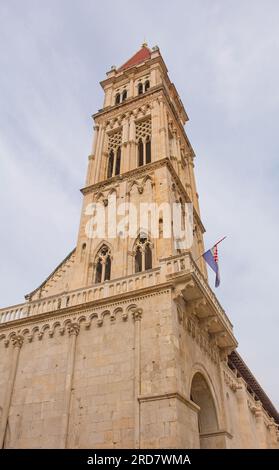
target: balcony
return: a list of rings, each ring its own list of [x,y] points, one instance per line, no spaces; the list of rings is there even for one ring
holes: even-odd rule
[[[30,301],[7,308],[0,309],[0,323],[3,323],[71,307],[112,297],[125,296],[130,292],[138,291],[167,283],[173,288],[175,298],[180,297],[196,316],[200,324],[206,327],[211,336],[218,339],[218,345],[223,348],[230,347],[234,349],[237,344],[232,332],[232,325],[225,312],[189,252],[160,260],[159,266],[150,270],[98,284],[85,288],[63,293],[34,301]]]

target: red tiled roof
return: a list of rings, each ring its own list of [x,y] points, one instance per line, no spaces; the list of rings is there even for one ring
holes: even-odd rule
[[[150,59],[151,55],[151,51],[150,50],[147,46],[143,45],[139,51],[135,54],[117,70],[120,71],[121,71],[129,68],[147,60]]]

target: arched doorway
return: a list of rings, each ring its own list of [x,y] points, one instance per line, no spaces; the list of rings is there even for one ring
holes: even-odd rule
[[[211,391],[207,382],[203,375],[198,371],[194,376],[192,380],[191,391],[191,399],[194,403],[198,405],[200,409],[198,415],[198,422],[200,441],[200,448],[216,448],[217,446],[216,438],[217,438],[216,434],[218,431],[218,422],[215,404]]]

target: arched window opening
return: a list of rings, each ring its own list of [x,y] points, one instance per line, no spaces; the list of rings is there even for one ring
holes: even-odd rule
[[[145,92],[147,92],[148,91],[150,87],[150,83],[148,79],[145,83]]]
[[[105,269],[105,276],[104,280],[110,280],[111,272],[111,259],[109,255],[106,260]]]
[[[152,269],[152,252],[149,244],[148,243],[145,247],[145,270]]]
[[[102,282],[102,263],[101,259],[99,259],[96,266],[95,281],[95,283],[99,283]]]
[[[144,84],[140,83],[138,85],[138,92],[139,96],[141,94],[143,94],[143,85]]]
[[[138,166],[142,166],[144,163],[144,148],[142,139],[140,139],[138,143]]]
[[[118,147],[116,156],[116,160],[115,175],[119,175],[120,174],[121,160],[121,149],[122,148]]]
[[[108,164],[107,177],[107,178],[111,178],[113,176],[114,160],[114,153],[112,149],[109,154]]]
[[[122,94],[122,101],[125,101],[127,98],[127,90],[125,89]]]
[[[142,257],[141,248],[139,247],[138,246],[136,250],[135,261],[135,272],[141,272],[142,270]]]
[[[192,382],[190,395],[192,401],[198,405],[200,409],[198,415],[198,429],[200,436],[200,448],[216,448],[218,444],[216,440],[216,431],[218,431],[218,423],[216,410],[214,400],[211,391],[207,382],[202,374],[198,372],[194,376]]]
[[[86,243],[84,243],[82,244],[81,257],[81,262],[84,261],[86,249]]]
[[[120,104],[121,98],[120,93],[117,93],[115,97],[115,103],[116,105]]]
[[[151,145],[152,125],[150,116],[142,120],[136,121],[136,139],[138,155],[138,166],[144,165],[150,163],[152,159],[151,150],[152,152]]]
[[[137,239],[135,249],[135,272],[141,272],[150,269],[152,269],[152,253],[150,241],[145,236],[141,236]]]
[[[163,238],[163,220],[162,216],[159,220],[159,237],[160,239]]]
[[[186,218],[185,205],[182,200],[182,198],[179,198],[180,207],[181,213],[181,228],[184,232],[185,228],[185,222]]]
[[[100,283],[110,279],[111,277],[111,254],[109,248],[105,245],[103,245],[99,251],[96,257],[95,268],[95,283]]]
[[[146,139],[146,145],[145,143],[146,149],[146,164],[150,163],[151,161],[151,145],[150,138],[148,135]]]

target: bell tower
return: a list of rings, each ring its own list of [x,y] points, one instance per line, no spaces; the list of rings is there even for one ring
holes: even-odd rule
[[[153,239],[148,234],[148,228],[140,238],[142,227],[138,227],[138,232],[123,240],[118,232],[115,237],[104,236],[104,240],[88,239],[87,223],[90,217],[90,205],[98,202],[104,205],[106,224],[108,224],[108,204],[109,196],[115,194],[116,204],[133,204],[139,213],[141,203],[166,204],[181,203],[183,208],[185,203],[193,203],[193,243],[190,250],[204,275],[208,275],[203,261],[200,257],[204,250],[203,241],[204,228],[200,218],[199,206],[194,173],[194,161],[195,155],[184,129],[188,117],[174,85],[169,78],[167,69],[158,47],[149,48],[144,43],[140,50],[119,68],[113,66],[101,84],[104,91],[103,108],[93,115],[94,127],[92,148],[89,160],[85,187],[82,190],[84,200],[77,246],[77,259],[82,260],[77,267],[79,273],[76,277],[85,286],[100,279],[115,279],[158,266],[160,258],[177,255],[183,251],[175,241],[173,236],[163,237],[163,215],[158,218],[159,235]],[[98,263],[107,263],[108,255],[110,259],[106,276]],[[98,248],[105,249],[106,255],[98,254]]]
[[[94,130],[85,185],[82,189],[83,203],[76,247],[33,292],[26,295],[24,303],[0,309],[0,448],[132,448],[136,449],[278,447],[278,413],[236,350],[237,344],[232,324],[209,285],[202,256],[204,227],[201,221],[194,172],[194,153],[184,129],[188,117],[175,87],[169,78],[167,69],[158,47],[150,49],[144,43],[139,51],[119,68],[112,67],[101,84],[104,91],[103,108],[93,115]],[[176,205],[184,207],[178,218],[185,233],[190,231],[190,244],[185,246],[175,230],[175,219],[169,209]],[[141,216],[142,207],[148,208],[147,218]],[[170,231],[165,230],[166,220],[170,220]]]

